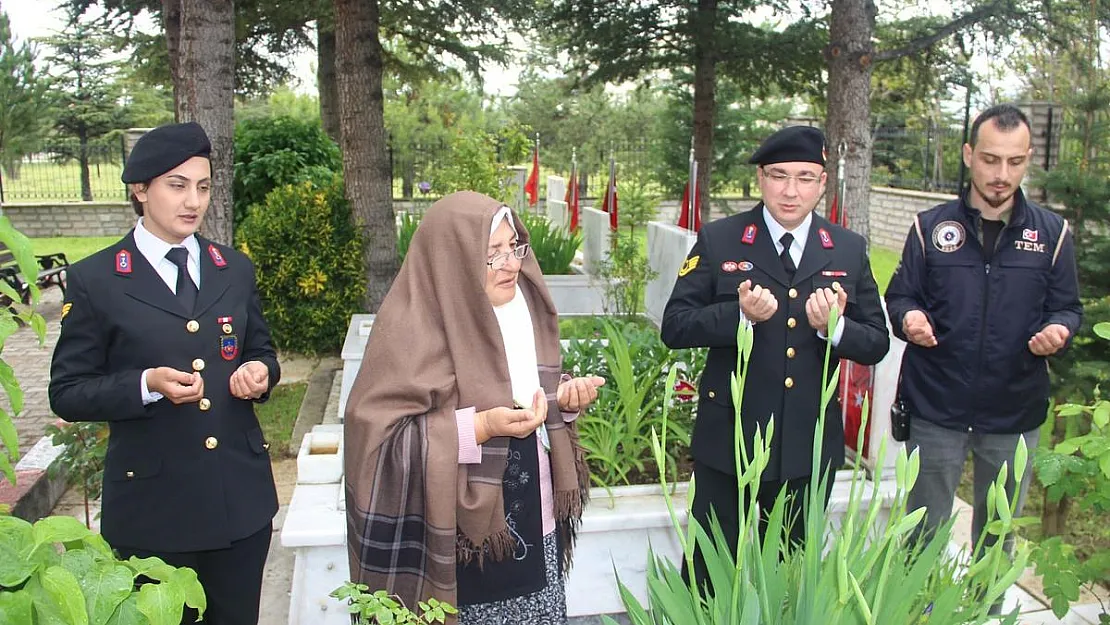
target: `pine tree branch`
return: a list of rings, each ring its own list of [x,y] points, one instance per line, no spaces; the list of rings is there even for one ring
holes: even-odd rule
[[[962,29],[980,22],[1004,6],[1004,2],[993,2],[976,8],[942,26],[932,33],[915,39],[900,47],[875,53],[873,58],[875,62],[894,60],[921,52]]]

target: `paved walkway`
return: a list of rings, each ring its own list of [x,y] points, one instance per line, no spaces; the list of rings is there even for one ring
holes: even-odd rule
[[[21,328],[5,342],[2,358],[13,367],[18,381],[24,392],[24,407],[20,414],[13,418],[19,438],[19,448],[21,457],[44,435],[46,426],[56,420],[50,410],[47,394],[51,356],[60,332],[60,323],[62,295],[57,287],[45,290],[39,310],[46,320],[47,326],[45,345],[40,346],[34,332],[28,327]],[[11,411],[6,395],[1,399],[4,409]]]

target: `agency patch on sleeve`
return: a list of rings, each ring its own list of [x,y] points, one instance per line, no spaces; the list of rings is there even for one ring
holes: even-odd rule
[[[700,255],[696,255],[686,259],[683,265],[678,272],[678,276],[682,277],[693,271],[697,266],[700,259]]]
[[[66,303],[62,305],[61,314],[61,320],[63,320],[70,311],[73,305],[72,303]]]

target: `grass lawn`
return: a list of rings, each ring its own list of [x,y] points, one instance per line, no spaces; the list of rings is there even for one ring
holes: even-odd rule
[[[883,247],[875,246],[870,249],[870,259],[872,272],[878,285],[880,294],[884,294],[888,284],[900,260],[900,253]]]
[[[109,237],[55,237],[31,238],[35,254],[45,254],[61,252],[65,254],[70,263],[78,261],[118,241],[121,237],[113,236]]]
[[[269,400],[264,403],[256,405],[255,410],[263,431],[266,441],[270,443],[270,454],[275,457],[287,456],[293,428],[304,396],[307,389],[307,383],[302,382],[276,386],[271,393]]]

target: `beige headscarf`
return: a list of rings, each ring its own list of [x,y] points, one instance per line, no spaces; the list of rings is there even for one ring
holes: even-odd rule
[[[455,410],[472,406],[478,411],[513,404],[503,341],[493,308],[484,290],[487,246],[493,218],[501,206],[496,200],[474,192],[460,192],[441,199],[428,210],[412,240],[404,263],[376,317],[360,370],[349,396],[345,418],[345,465],[349,556],[352,579],[397,595],[410,607],[430,596],[456,604],[456,562],[490,557],[498,561],[512,553],[513,540],[505,523],[502,490],[508,438],[493,438],[484,444],[481,465],[459,465]],[[564,423],[554,398],[561,372],[557,314],[536,261],[531,255],[524,259],[518,282],[531,310],[540,383],[548,397],[548,420],[557,527],[564,541],[564,572],[568,570],[574,536],[588,492],[588,476],[573,424]],[[528,242],[528,233],[516,215],[511,216],[520,241]]]

